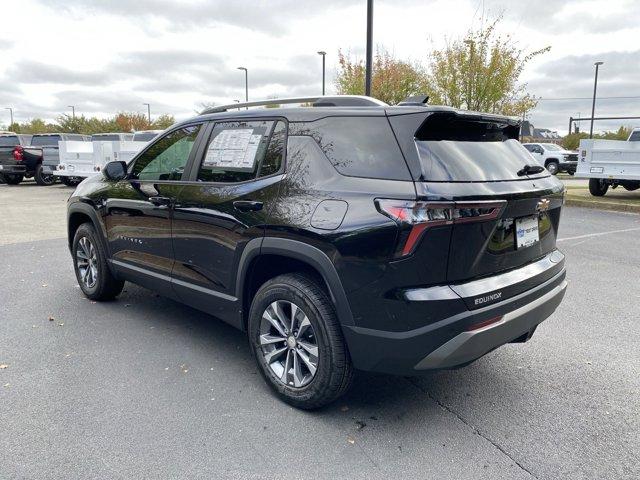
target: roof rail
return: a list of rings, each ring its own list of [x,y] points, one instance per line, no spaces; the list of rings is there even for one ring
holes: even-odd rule
[[[205,110],[200,114],[205,114],[223,112],[233,109],[238,109],[248,107],[286,104],[309,103],[313,102],[313,107],[336,107],[340,106],[351,107],[362,107],[389,106],[385,103],[372,97],[352,95],[338,95],[334,96],[319,96],[272,99],[248,102],[236,103],[212,107]]]

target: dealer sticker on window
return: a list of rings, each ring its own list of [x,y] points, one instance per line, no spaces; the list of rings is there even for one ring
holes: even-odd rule
[[[518,249],[530,246],[538,242],[539,240],[538,215],[534,216],[530,216],[516,219],[515,226],[516,232],[516,248]]]

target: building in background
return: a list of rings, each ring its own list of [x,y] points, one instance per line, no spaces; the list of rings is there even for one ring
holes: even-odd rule
[[[536,128],[528,121],[526,120],[522,122],[521,129],[521,134],[522,142],[545,143],[550,143],[561,144],[563,138],[555,131],[543,128]]]

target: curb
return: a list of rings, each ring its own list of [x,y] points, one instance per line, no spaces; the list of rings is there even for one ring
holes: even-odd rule
[[[568,194],[565,198],[565,204],[569,206],[574,206],[586,208],[623,212],[640,213],[640,204],[634,205],[635,204],[630,204],[614,202],[604,202],[596,200],[589,200],[581,198],[572,197]]]

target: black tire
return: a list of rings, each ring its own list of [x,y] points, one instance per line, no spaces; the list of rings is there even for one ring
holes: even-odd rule
[[[34,176],[36,183],[40,186],[48,186],[53,185],[56,181],[55,175],[50,175],[44,174],[42,164],[37,164]]]
[[[260,287],[253,300],[249,314],[248,329],[250,346],[260,372],[267,383],[280,399],[297,408],[309,410],[322,407],[332,402],[345,393],[352,383],[353,369],[347,347],[332,302],[316,280],[311,276],[300,273],[292,273],[279,276],[268,281]],[[311,324],[313,334],[317,347],[317,368],[310,381],[306,385],[295,387],[292,383],[286,384],[276,374],[267,362],[263,348],[260,344],[261,325],[265,311],[276,301],[293,303],[302,311]],[[296,349],[285,342],[284,348]],[[284,378],[289,379],[288,373]]]
[[[609,185],[601,179],[597,179],[593,178],[589,180],[589,190],[591,195],[599,197],[604,196],[608,190]]]
[[[559,172],[559,164],[557,161],[553,160],[548,162],[547,161],[546,167],[549,172],[553,175],[557,175]]]
[[[9,185],[16,185],[20,184],[23,180],[23,175],[19,174],[7,174],[3,175],[3,177],[4,181]]]
[[[124,282],[115,278],[112,274],[107,264],[107,257],[102,244],[99,239],[95,229],[91,223],[84,223],[77,230],[74,236],[72,247],[72,254],[74,265],[74,269],[79,286],[85,295],[92,300],[100,301],[103,300],[112,300],[121,292],[124,286]],[[95,254],[95,258],[91,263],[95,268],[95,272],[92,276],[95,282],[89,282],[84,279],[81,270],[82,256],[79,251],[86,251],[85,243],[83,239],[89,242]]]

